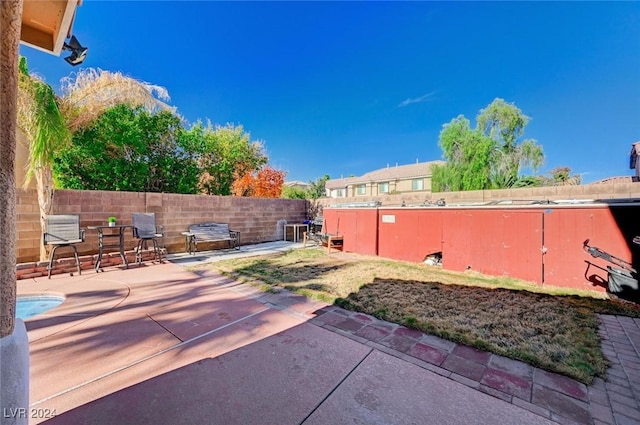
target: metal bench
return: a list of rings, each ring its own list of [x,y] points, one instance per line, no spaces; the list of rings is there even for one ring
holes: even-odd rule
[[[229,245],[229,249],[239,249],[240,241],[240,233],[241,232],[229,229],[229,225],[225,223],[218,223],[211,222],[205,223],[194,224],[189,227],[189,231],[181,233],[185,236],[185,241],[187,252],[190,254],[194,254],[198,249],[198,242],[214,242],[227,241]]]

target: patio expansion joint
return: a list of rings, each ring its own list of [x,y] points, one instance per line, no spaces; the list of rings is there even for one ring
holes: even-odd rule
[[[342,384],[350,377],[353,373],[370,355],[375,349],[371,348],[369,350],[357,364],[334,386],[318,404],[299,422],[299,425],[303,425],[313,414]]]
[[[178,340],[181,342],[186,342],[176,334],[173,332],[168,328],[153,318],[150,314],[146,314],[146,316],[156,324],[162,328],[167,332],[173,336]]]
[[[96,377],[78,384],[34,402],[29,405],[30,409],[40,404],[82,388],[88,385],[106,378],[145,362],[168,352],[181,347],[222,330],[236,324],[269,310],[269,307],[264,308],[209,331],[174,345],[166,348],[137,360]]]

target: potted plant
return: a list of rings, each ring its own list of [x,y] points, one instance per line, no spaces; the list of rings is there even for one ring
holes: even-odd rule
[[[116,222],[116,217],[114,216],[109,216],[107,222],[108,220],[108,225],[111,227],[115,226]]]

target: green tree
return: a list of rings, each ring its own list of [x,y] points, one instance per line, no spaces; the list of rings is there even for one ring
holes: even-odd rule
[[[190,136],[197,146],[195,148],[198,152],[198,164],[201,172],[200,179],[200,189],[202,193],[214,195],[231,195],[233,183],[236,179],[259,170],[268,163],[268,157],[265,152],[262,143],[258,141],[251,141],[250,134],[244,131],[243,126],[230,124],[224,126],[216,125],[214,129],[209,122],[205,128],[202,123],[198,122],[189,130]]]
[[[521,168],[531,167],[534,171],[542,164],[544,157],[541,146],[531,139],[522,140],[524,129],[529,120],[515,105],[506,103],[503,99],[496,98],[487,108],[481,110],[477,118],[476,127],[472,129],[469,121],[462,114],[444,126],[440,134],[439,143],[447,163],[433,167],[432,186],[434,191],[454,191],[508,188],[516,184]]]
[[[492,172],[492,188],[503,188],[512,186],[518,179],[519,172],[522,167],[529,167],[535,171],[542,163],[544,158],[541,146],[537,145],[536,141],[532,139],[522,140],[524,130],[530,119],[522,113],[522,111],[513,104],[506,103],[503,99],[497,98],[486,108],[481,110],[477,118],[477,128],[486,136],[497,142],[498,148],[494,153]]]
[[[283,186],[282,191],[282,197],[290,199],[307,199],[316,200],[326,196],[326,182],[331,178],[326,174],[315,181],[309,181],[309,187],[305,189],[294,187],[289,187]]]
[[[325,174],[325,175],[319,178],[315,182],[311,181],[308,190],[310,201],[307,213],[309,219],[313,220],[322,215],[323,206],[318,199],[326,196],[326,183],[330,178],[329,174]]]
[[[54,187],[52,163],[57,152],[67,146],[71,139],[71,134],[81,129],[102,113],[114,105],[121,103],[126,103],[132,106],[141,106],[151,109],[171,109],[161,100],[168,100],[168,94],[164,88],[137,81],[121,74],[87,68],[82,70],[63,80],[62,97],[56,96],[51,86],[28,72],[26,59],[22,56],[19,61],[19,77],[17,103],[17,124],[19,140],[23,139],[29,152],[25,185],[29,183],[32,176],[36,177],[41,226],[45,230],[45,216],[50,213]],[[42,245],[39,255],[43,261],[47,256],[46,247]]]
[[[190,139],[184,136],[180,118],[171,112],[163,111],[152,113],[141,107],[133,108],[123,104],[112,108],[93,121],[91,126],[76,133],[73,138],[73,146],[59,153],[55,160],[54,169],[57,182],[64,188],[92,190],[113,190],[149,192],[197,193],[198,170],[195,155],[189,148]]]
[[[319,178],[315,182],[309,181],[310,185],[308,189],[309,197],[311,199],[318,199],[326,196],[326,182],[330,179],[329,175],[325,174],[325,175]]]
[[[514,188],[533,187],[538,187],[542,186],[542,181],[541,177],[529,175],[530,176],[522,176],[510,187]]]
[[[461,115],[443,126],[439,142],[447,162],[442,165],[435,165],[432,169],[432,188],[435,192],[448,191],[472,190],[489,187],[491,183],[491,175],[492,157],[497,148],[497,144],[493,139],[486,137],[478,130],[471,129],[469,120]]]
[[[542,187],[543,186],[556,186],[579,185],[581,184],[581,175],[577,174],[571,175],[571,168],[566,166],[559,166],[547,172],[545,176],[540,177]]]
[[[542,175],[534,176],[521,176],[512,187],[530,187],[553,186],[581,185],[581,174],[572,174],[571,168],[566,166],[559,166],[549,171]]]
[[[283,186],[282,191],[281,197],[287,199],[309,199],[309,191],[299,187],[295,187]]]

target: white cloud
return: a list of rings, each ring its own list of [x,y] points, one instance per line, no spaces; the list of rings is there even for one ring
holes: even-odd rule
[[[436,92],[431,92],[416,98],[408,98],[402,101],[398,106],[398,108],[404,107],[410,105],[410,104],[419,103],[425,102],[430,100],[434,97],[435,93]]]

